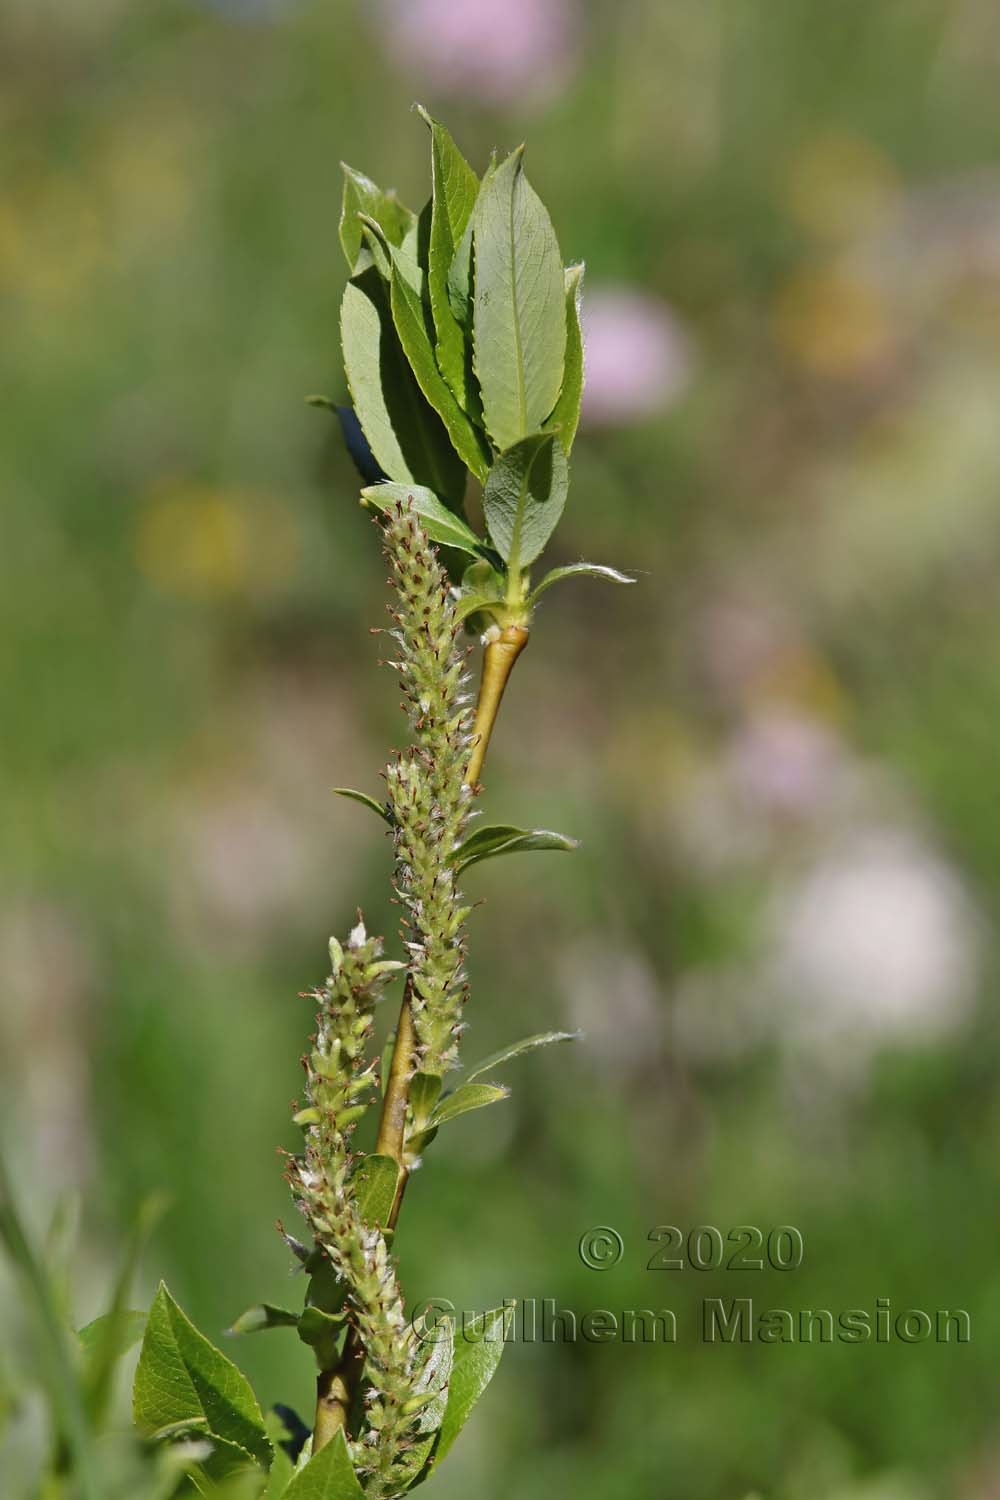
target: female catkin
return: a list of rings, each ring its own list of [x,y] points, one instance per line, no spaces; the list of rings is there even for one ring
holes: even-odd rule
[[[360,921],[344,946],[331,940],[332,974],[314,994],[319,1003],[316,1039],[306,1063],[306,1107],[295,1117],[306,1131],[305,1149],[289,1169],[296,1200],[344,1288],[346,1306],[364,1354],[364,1421],[360,1436],[348,1439],[353,1463],[366,1482],[366,1495],[391,1496],[406,1477],[406,1457],[414,1443],[422,1408],[433,1395],[427,1380],[427,1354],[410,1328],[385,1234],[364,1222],[353,1191],[351,1138],[372,1097],[377,1075],[369,1050],[377,1002],[390,976],[404,967],[417,1045],[411,1065],[439,1076],[456,1064],[461,1012],[465,997],[465,922],[469,908],[462,904],[454,874],[454,853],[466,830],[472,793],[465,782],[472,720],[448,581],[417,518],[400,506],[384,520],[384,546],[397,596],[391,633],[414,741],[385,770],[395,853],[395,888],[405,911],[407,965],[381,959],[381,940],[369,937]]]
[[[464,966],[467,906],[462,903],[454,869],[454,854],[467,829],[472,793],[465,779],[471,745],[472,710],[465,677],[465,654],[457,644],[457,623],[447,578],[415,514],[400,506],[390,511],[384,527],[385,547],[399,601],[392,634],[398,649],[393,666],[398,669],[415,743],[386,768],[388,800],[393,820],[396,857],[395,886],[406,913],[409,993],[420,1071],[439,1076],[457,1064],[461,1017],[467,991]]]

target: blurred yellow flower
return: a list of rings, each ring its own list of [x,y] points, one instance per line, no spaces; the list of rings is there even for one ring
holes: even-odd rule
[[[779,295],[772,314],[775,339],[782,351],[817,375],[838,378],[864,377],[876,371],[893,353],[894,338],[885,306],[872,287],[858,277],[833,266],[808,268],[792,278]]]
[[[163,238],[184,224],[191,210],[197,182],[206,160],[205,142],[194,120],[181,118],[160,98],[131,131],[111,134],[101,163],[103,180],[113,209],[116,241],[128,251],[145,248],[163,254]]]
[[[298,541],[293,522],[270,497],[207,486],[189,485],[155,490],[139,517],[136,545],[137,559],[141,572],[156,587],[191,599],[267,591],[290,577],[297,563]]]
[[[15,184],[0,196],[0,287],[31,301],[49,305],[70,302],[84,289],[108,257],[107,231],[85,186],[61,174],[46,174],[41,166],[38,175]]]
[[[850,134],[837,132],[822,134],[803,143],[792,158],[786,184],[786,203],[791,217],[803,228],[821,238],[846,240],[871,231],[894,207],[900,190],[900,183],[893,164],[871,141]]]
[[[764,664],[757,680],[750,685],[746,700],[760,708],[793,707],[829,724],[842,722],[848,714],[848,701],[831,664],[805,642],[792,643],[772,660]]]

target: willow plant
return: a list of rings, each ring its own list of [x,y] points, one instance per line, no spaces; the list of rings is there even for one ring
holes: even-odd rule
[[[582,265],[564,269],[550,217],[525,175],[521,148],[477,176],[443,127],[421,111],[430,132],[432,196],[420,215],[346,166],[340,238],[349,268],[340,328],[351,406],[333,407],[363,478],[362,500],[377,521],[393,590],[390,664],[402,684],[410,743],[384,767],[385,797],[338,788],[372,809],[392,833],[392,888],[402,914],[399,956],[389,956],[360,916],[343,941],[330,940],[330,975],[311,995],[318,1014],[306,1058],[301,1150],[287,1160],[287,1178],[309,1234],[284,1238],[307,1277],[301,1311],[260,1304],[235,1321],[233,1333],[288,1327],[309,1347],[318,1367],[315,1413],[308,1424],[279,1406],[265,1419],[245,1376],[193,1326],[162,1284],[145,1320],[122,1309],[87,1332],[88,1348],[100,1350],[99,1369],[141,1332],[142,1345],[134,1386],[135,1419],[148,1451],[174,1454],[173,1466],[159,1465],[150,1495],[199,1493],[286,1500],[391,1500],[424,1481],[444,1458],[501,1359],[509,1309],[485,1312],[474,1327],[423,1327],[403,1299],[392,1242],[409,1178],[443,1127],[508,1097],[496,1074],[526,1050],[570,1038],[557,1030],[529,1037],[461,1072],[469,906],[459,883],[474,862],[525,851],[573,849],[574,840],[552,831],[478,822],[476,809],[487,748],[510,672],[529,641],[536,601],[553,583],[581,574],[628,582],[614,569],[578,562],[533,579],[532,570],[563,514],[583,386],[580,304]],[[377,1054],[378,1011],[393,984],[399,992],[399,1016]],[[468,670],[477,635],[484,646],[475,702]],[[78,1493],[88,1500],[102,1489],[92,1473]]]

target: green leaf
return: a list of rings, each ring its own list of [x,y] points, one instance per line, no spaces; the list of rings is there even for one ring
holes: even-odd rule
[[[433,1130],[467,1112],[479,1109],[508,1098],[510,1091],[506,1087],[488,1084],[473,1084],[467,1083],[461,1085],[442,1099],[430,1117],[429,1125]]]
[[[267,1303],[262,1303],[248,1309],[236,1319],[226,1331],[230,1335],[240,1335],[282,1327],[296,1327],[299,1320],[299,1314]]]
[[[423,1127],[430,1118],[441,1092],[443,1080],[439,1075],[417,1072],[410,1081],[409,1100],[415,1123],[418,1129]]]
[[[441,418],[453,446],[463,462],[481,481],[485,479],[491,460],[491,451],[477,428],[463,410],[438,368],[427,311],[421,295],[420,282],[413,274],[413,268],[404,264],[401,251],[390,245],[375,222],[363,216],[362,226],[377,269],[389,284],[392,317],[400,343],[423,395]]]
[[[584,350],[580,314],[584,266],[580,264],[565,268],[566,316],[567,336],[562,385],[557,403],[546,425],[558,431],[567,453],[571,451],[579,421],[584,381]]]
[[[346,1283],[339,1277],[326,1254],[317,1246],[311,1256],[307,1265],[310,1276],[305,1297],[305,1307],[314,1307],[331,1316],[340,1315],[346,1299]]]
[[[494,592],[482,593],[462,594],[456,602],[454,607],[456,618],[460,621],[464,621],[472,615],[481,611],[489,611],[503,604],[503,599]]]
[[[457,324],[467,337],[471,332],[474,225],[474,216],[469,221],[456,249],[447,277],[447,291],[450,309]],[[481,409],[481,402],[477,389],[477,401]]]
[[[288,1486],[293,1478],[295,1470],[293,1462],[282,1448],[276,1448],[266,1487],[263,1492],[260,1500],[278,1500],[285,1495]]]
[[[420,1410],[415,1423],[416,1430],[421,1436],[401,1458],[402,1482],[401,1488],[409,1488],[416,1484],[436,1443],[437,1435],[445,1415],[454,1351],[454,1323],[452,1319],[442,1319],[436,1328],[427,1358],[415,1384],[415,1391],[418,1396],[430,1393],[431,1398]]]
[[[388,246],[382,235],[377,222],[367,215],[361,214],[359,218],[363,240],[367,250],[370,262],[374,264],[383,280],[387,285],[390,279],[392,263]]]
[[[371,1154],[361,1158],[351,1179],[351,1184],[359,1211],[364,1222],[372,1227],[382,1227],[387,1223],[395,1200],[400,1168],[394,1158],[381,1154]]]
[[[483,543],[463,520],[445,506],[431,490],[425,487],[391,482],[364,488],[361,493],[363,502],[371,504],[381,511],[386,511],[395,504],[410,505],[423,524],[424,529],[432,542],[453,547],[475,557],[481,557],[487,550]]]
[[[466,838],[454,851],[451,857],[458,873],[474,863],[503,854],[541,850],[572,852],[580,846],[578,841],[560,833],[543,829],[527,830],[511,825],[482,825]]]
[[[200,1461],[198,1469],[212,1484],[200,1492],[216,1497],[215,1485],[218,1481],[234,1479],[238,1476],[260,1475],[260,1465],[248,1451],[240,1445],[221,1438],[212,1433],[203,1435],[212,1446],[212,1454]],[[259,1480],[250,1492],[234,1485],[236,1494],[250,1500],[250,1494],[256,1495],[259,1490]],[[233,1491],[226,1487],[222,1494],[232,1496]]]
[[[431,225],[431,204],[429,200],[419,215],[414,220],[398,247],[392,246],[392,256],[401,272],[420,300],[425,296],[427,260]]]
[[[436,338],[437,365],[462,409],[471,415],[478,415],[481,407],[471,364],[471,350],[466,337],[467,315],[461,322],[453,309],[449,295],[449,276],[459,243],[470,225],[479,190],[478,178],[444,127],[419,105],[418,110],[431,131],[432,191],[432,214],[429,246],[428,287]]]
[[[462,588],[471,592],[480,592],[487,593],[494,591],[499,595],[503,592],[506,582],[504,574],[497,571],[490,561],[478,558],[465,566],[461,581]],[[502,569],[502,563],[499,558],[494,559]]]
[[[486,428],[497,447],[503,451],[539,429],[553,411],[562,385],[566,338],[566,301],[563,266],[549,215],[524,175],[521,148],[499,166],[477,201],[474,224],[475,286],[474,311],[474,366],[480,387]]]
[[[559,521],[564,507],[568,488],[568,461],[561,443],[553,433],[536,433],[500,454],[485,483],[483,501],[490,538],[514,574],[538,557]]]
[[[331,790],[337,795],[353,800],[371,809],[391,827],[393,826],[393,820],[390,810],[387,806],[368,794],[354,789],[343,787],[335,787]]]
[[[534,604],[537,600],[549,587],[565,578],[580,576],[590,576],[621,584],[636,583],[636,579],[611,567],[583,562],[552,569],[531,592],[528,601],[529,606]]]
[[[440,419],[422,396],[393,326],[387,288],[374,265],[346,285],[341,310],[341,333],[345,370],[354,409],[375,459],[385,473],[396,482],[422,484],[455,503],[461,503],[465,487],[465,466],[455,453]]]
[[[552,1044],[578,1040],[583,1036],[581,1031],[553,1031],[532,1035],[490,1055],[475,1066],[467,1075],[468,1082],[531,1050]]]
[[[486,1312],[475,1330],[456,1327],[452,1364],[446,1408],[431,1466],[435,1469],[449,1450],[493,1376],[501,1358],[514,1314],[513,1305]]]
[[[480,610],[503,606],[507,579],[486,560],[478,559],[466,566],[461,581],[461,592],[455,604],[456,617],[462,621]],[[502,568],[501,559],[496,559]]]
[[[369,263],[368,254],[365,250],[359,214],[365,213],[379,224],[390,243],[400,246],[416,221],[416,216],[399,201],[394,191],[384,191],[365,175],[341,162],[344,180],[339,236],[350,274],[355,275],[364,270]]]
[[[245,1450],[265,1467],[270,1463],[271,1451],[257,1399],[243,1373],[196,1329],[161,1283],[151,1307],[134,1384],[133,1400],[135,1420],[140,1427],[152,1431],[183,1420],[204,1418],[212,1435]]]
[[[86,1409],[85,1394],[77,1374],[71,1345],[72,1333],[64,1325],[53,1284],[23,1225],[3,1161],[0,1156],[0,1240],[23,1281],[26,1293],[34,1308],[39,1333],[38,1350],[55,1428],[65,1442],[73,1464],[73,1472],[81,1500],[104,1500],[92,1430]]]
[[[70,1189],[60,1194],[55,1204],[39,1250],[40,1258],[46,1269],[50,1284],[59,1306],[68,1311],[72,1301],[73,1277],[80,1258],[79,1251],[81,1196],[78,1190]]]
[[[472,297],[473,291],[475,211],[474,210],[457,245],[453,260],[448,272],[447,283],[448,298],[454,317],[468,339],[471,338],[473,317]],[[480,186],[477,203],[492,180],[496,170],[496,161],[494,153]],[[482,409],[477,387],[477,407]],[[477,417],[481,411],[477,409]]]
[[[455,449],[464,465],[483,482],[489,471],[491,454],[480,433],[460,405],[450,385],[446,382],[438,368],[422,302],[394,263],[391,278],[391,309],[398,336],[421,391],[441,419]]]
[[[111,1346],[114,1360],[121,1358],[143,1339],[148,1314],[140,1310],[125,1309],[117,1320],[112,1313],[101,1315],[79,1329],[77,1335],[84,1357],[85,1367],[113,1328],[115,1336]]]
[[[437,1127],[417,1131],[412,1134],[407,1135],[405,1144],[407,1164],[411,1166],[419,1159],[437,1136]]]
[[[284,1494],[284,1500],[363,1500],[364,1493],[351,1464],[342,1429],[295,1475]]]
[[[429,203],[420,218],[415,219],[412,227],[399,246],[392,245],[376,220],[364,213],[359,216],[362,233],[372,261],[387,285],[391,282],[393,272],[397,271],[418,303],[422,307],[424,297],[425,273],[421,260],[426,254],[426,247],[421,240],[429,234],[430,208]]]
[[[143,1336],[145,1315],[130,1312],[127,1305],[142,1250],[167,1205],[163,1195],[154,1195],[143,1204],[131,1233],[114,1286],[110,1308],[105,1316],[88,1325],[83,1374],[90,1416],[96,1430],[102,1427],[111,1402],[115,1370],[120,1357]],[[142,1320],[136,1335],[136,1318]]]
[[[434,1337],[427,1358],[415,1383],[415,1394],[420,1395],[431,1393],[431,1399],[421,1408],[415,1427],[422,1434],[433,1434],[439,1430],[447,1407],[447,1397],[454,1355],[454,1319],[446,1318],[438,1325],[441,1337]]]
[[[338,1364],[342,1353],[343,1340],[346,1334],[346,1322],[342,1311],[334,1313],[315,1306],[307,1306],[298,1320],[298,1333],[302,1342],[314,1349],[319,1369],[332,1369]]]

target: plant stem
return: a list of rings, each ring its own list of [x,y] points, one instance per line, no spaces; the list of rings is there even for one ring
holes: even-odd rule
[[[410,1081],[414,1070],[415,1042],[408,981],[405,989],[397,1025],[394,1050],[382,1106],[375,1152],[392,1157],[400,1169],[394,1201],[384,1228],[389,1231],[395,1230],[409,1174],[404,1157],[405,1128]],[[511,624],[485,646],[473,731],[473,744],[465,779],[468,786],[477,786],[497,714],[513,665],[530,638],[527,627]],[[317,1399],[312,1452],[319,1452],[339,1431],[347,1427],[353,1393],[363,1367],[363,1353],[355,1328],[350,1328],[338,1366],[320,1371],[317,1381]]]
[[[375,1153],[391,1156],[397,1163],[400,1170],[394,1201],[385,1227],[390,1230],[395,1228],[408,1176],[403,1150],[409,1085],[414,1063],[415,1039],[410,1002],[410,985],[408,981],[405,989],[398,1022],[392,1060],[383,1102]]]
[[[517,659],[529,640],[529,631],[524,625],[509,625],[485,647],[481,679],[473,732],[474,742],[466,777],[468,784],[474,786],[478,783],[493,727],[510,674]]]
[[[353,1327],[348,1333],[341,1360],[335,1368],[320,1370],[317,1380],[317,1397],[313,1438],[313,1451],[314,1455],[330,1442],[339,1430],[346,1429],[351,1397],[349,1380],[360,1352]]]

